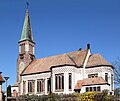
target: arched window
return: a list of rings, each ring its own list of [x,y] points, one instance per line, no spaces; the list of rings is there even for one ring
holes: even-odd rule
[[[45,90],[45,80],[43,79],[39,79],[41,80],[37,80],[37,92],[40,93],[44,92]]]
[[[55,87],[56,91],[63,90],[64,88],[64,74],[63,73],[61,74],[56,74],[55,77]]]
[[[34,86],[35,82],[34,84],[35,81],[34,80],[30,80],[29,82],[28,80],[28,93],[30,93],[34,92],[34,91],[35,87],[34,89],[35,85]]]
[[[22,44],[21,47],[21,53],[23,54],[25,51],[25,44]]]

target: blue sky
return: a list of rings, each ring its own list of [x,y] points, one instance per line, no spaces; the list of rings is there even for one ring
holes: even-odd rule
[[[36,59],[40,58],[64,53],[78,50],[80,48],[85,49],[87,43],[91,43],[91,50],[93,54],[98,53],[102,55],[107,61],[111,63],[115,61],[120,55],[119,53],[120,51],[120,0],[29,0],[29,12],[31,23],[34,39],[36,43],[35,49]],[[16,81],[16,63],[18,55],[18,42],[20,38],[25,15],[26,5],[26,0],[0,0],[0,48],[0,71],[3,71],[2,75],[5,76],[9,76],[8,84],[14,84]],[[3,84],[3,89],[5,89],[5,84]]]

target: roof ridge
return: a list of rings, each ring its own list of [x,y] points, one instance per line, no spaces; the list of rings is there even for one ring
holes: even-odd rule
[[[82,52],[86,50],[86,49],[79,51],[67,52],[62,54],[58,54],[50,56],[44,57],[37,59],[35,60],[46,59],[44,58],[55,57],[61,55],[69,54],[75,52]]]
[[[32,61],[26,66],[25,67],[20,75],[24,73],[25,69],[26,70],[29,65],[35,61],[36,61],[38,60],[34,60]]]
[[[76,65],[74,66],[77,66],[76,62],[70,57],[68,53],[66,53],[66,54],[71,61]]]

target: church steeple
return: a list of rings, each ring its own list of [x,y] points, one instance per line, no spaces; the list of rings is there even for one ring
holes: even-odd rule
[[[33,40],[32,31],[30,23],[30,19],[28,9],[28,2],[27,4],[26,13],[23,27],[22,32],[21,38],[19,42],[29,40],[27,41],[35,42]]]
[[[17,82],[20,82],[20,74],[22,73],[26,66],[28,66],[35,58],[34,50],[35,44],[33,40],[32,31],[32,29],[30,23],[30,19],[28,11],[28,2],[27,4],[26,13],[24,22],[22,32],[21,37],[19,41],[19,53],[17,61]]]

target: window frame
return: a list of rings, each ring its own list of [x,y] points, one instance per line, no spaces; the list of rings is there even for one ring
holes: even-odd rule
[[[89,92],[89,87],[86,87],[86,92]]]
[[[94,87],[90,87],[90,92],[94,91],[93,90],[92,88]]]
[[[97,91],[97,88],[95,87],[93,87],[93,91]]]
[[[68,86],[69,90],[72,90],[72,73],[69,73],[68,76]]]
[[[105,81],[108,82],[108,73],[105,73]]]
[[[47,92],[50,92],[50,84],[51,82],[49,77],[47,80]]]
[[[55,91],[63,91],[64,89],[64,73],[59,73],[61,74],[55,74]]]
[[[96,74],[88,74],[88,78],[94,78],[98,77],[98,73],[94,73]]]
[[[101,87],[99,86],[97,86],[97,91],[101,91]]]
[[[87,87],[85,88],[86,92],[91,92],[95,91],[95,92],[97,91],[101,91],[101,86],[95,86],[91,87]]]
[[[21,46],[20,44],[21,50],[22,55],[25,51],[25,44],[21,44]]]
[[[45,79],[37,79],[37,93],[44,93],[45,91]]]
[[[28,80],[28,93],[33,93],[35,89],[35,81],[33,80]]]

